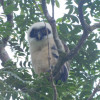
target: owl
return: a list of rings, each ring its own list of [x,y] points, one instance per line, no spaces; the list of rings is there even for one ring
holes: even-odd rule
[[[49,49],[50,53],[49,51],[50,57],[51,58],[50,61],[51,67],[53,70],[55,66],[59,57],[57,50],[56,45],[53,38],[52,29],[49,23],[39,22],[35,23],[29,28],[29,29],[27,33],[29,45],[31,57],[32,65],[34,69],[34,72],[39,75],[42,73],[44,73],[49,72],[50,68],[48,58],[48,40],[49,42]],[[60,80],[63,81],[63,82],[67,80],[68,76],[68,70],[66,66],[64,65],[63,65],[60,72],[60,76],[58,80],[56,81]]]

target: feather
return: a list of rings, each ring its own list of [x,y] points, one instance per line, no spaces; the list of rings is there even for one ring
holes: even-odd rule
[[[27,33],[29,44],[31,57],[32,63],[32,65],[36,74],[40,75],[42,73],[48,72],[50,68],[49,69],[48,58],[48,40],[49,38],[50,51],[50,55],[51,59],[50,61],[52,66],[55,66],[59,57],[58,54],[55,43],[53,38],[52,29],[50,25],[50,24],[42,22],[36,22],[38,23],[33,24],[29,29]],[[62,66],[60,73],[59,79],[57,81],[59,80],[66,81],[66,80],[68,76],[68,71],[66,66],[64,66],[66,65]],[[48,32],[48,38],[47,37],[46,29]]]

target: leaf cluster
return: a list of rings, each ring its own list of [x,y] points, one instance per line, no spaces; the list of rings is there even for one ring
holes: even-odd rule
[[[46,75],[42,74],[39,78],[34,72],[30,61],[30,57],[28,43],[26,39],[26,33],[29,26],[34,23],[38,21],[45,20],[45,19],[41,12],[41,8],[40,1],[38,0],[13,0],[13,3],[7,7],[7,1],[4,1],[5,12],[2,14],[6,15],[12,12],[13,12],[13,19],[14,25],[12,29],[11,25],[12,24],[6,21],[0,16],[0,47],[2,43],[2,39],[6,37],[10,37],[7,43],[7,45],[14,54],[14,57],[10,60],[13,60],[4,65],[0,65],[0,99],[3,100],[10,100],[11,98],[14,100],[52,100],[53,95],[53,91],[50,80],[47,79],[48,74]],[[68,80],[65,84],[59,81],[57,85],[58,95],[58,100],[87,100],[93,91],[94,85],[97,79],[100,78],[100,51],[97,44],[99,44],[100,46],[100,29],[99,29],[95,32],[91,33],[78,54],[74,57],[71,63],[71,66]],[[56,19],[58,33],[61,39],[62,40],[69,46],[70,50],[73,49],[78,42],[80,37],[82,34],[82,28],[79,21],[78,14],[77,5],[79,1],[80,0],[67,0],[66,3],[66,10],[69,12],[60,18]],[[99,7],[100,2],[99,0],[95,0],[92,2],[88,0],[86,4],[83,9],[84,13],[84,16],[86,20],[89,24],[92,24],[91,20],[89,16],[94,17],[96,22],[98,22],[100,17]],[[92,99],[95,100],[100,100],[100,97],[97,93],[96,96]],[[60,8],[60,3],[56,0],[56,6]],[[52,0],[47,0],[48,5],[51,1]],[[89,8],[90,12],[86,9]],[[8,54],[10,55],[9,51]]]

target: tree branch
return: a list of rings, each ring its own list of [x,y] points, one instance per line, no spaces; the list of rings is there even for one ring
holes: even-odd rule
[[[100,22],[98,23],[97,23],[91,26],[92,31],[98,28],[100,28]]]
[[[54,76],[58,73],[59,74],[58,72],[59,72],[61,68],[60,64],[61,65],[65,64],[62,62],[65,61],[61,59],[63,59],[62,56],[59,56],[63,54],[61,53],[65,51],[62,43],[60,39],[59,38],[56,26],[56,22],[55,22],[54,18],[49,15],[46,4],[46,0],[42,0],[42,7],[44,14],[46,17],[52,28],[54,41],[55,41],[59,55],[58,63],[57,63],[55,68],[53,72],[53,76]],[[55,81],[56,79],[57,78],[56,76]],[[57,75],[58,76],[60,75]]]
[[[85,22],[83,14],[83,10],[82,9],[83,5],[86,1],[87,0],[82,0],[80,1],[78,7],[79,5],[78,9],[79,13],[79,17],[83,30],[83,34],[80,39],[78,43],[75,47],[75,48],[72,49],[68,54],[64,53],[63,52],[62,56],[60,56],[56,65],[57,67],[55,71],[54,69],[54,73],[53,71],[55,77],[58,76],[60,70],[62,65],[67,61],[72,59],[78,52],[84,43],[85,41],[88,37],[89,33],[91,33],[94,29],[99,28],[100,28],[100,23],[96,24],[92,26],[90,26]]]
[[[8,22],[12,25],[10,26],[12,29],[13,25],[13,12],[10,13],[6,15],[7,19],[7,23]],[[9,36],[7,34],[5,38],[3,38],[3,41],[5,45],[6,45],[9,38]],[[12,5],[12,2],[8,1],[7,4],[7,6]],[[3,8],[4,12],[5,12],[5,8],[4,10]],[[4,8],[4,6],[2,7]],[[11,31],[12,33],[12,30]]]
[[[5,49],[6,48],[0,47],[0,58],[2,61],[4,63],[10,60],[10,58],[8,54]]]
[[[0,2],[4,10],[4,1],[2,0],[0,0]]]
[[[9,37],[7,34],[6,37],[2,38],[2,43],[0,45],[0,58],[3,64],[10,60],[10,58],[8,54],[5,49],[5,47],[8,41]],[[11,12],[11,13],[6,15],[7,19],[7,21],[12,25],[9,27],[13,27],[13,12]],[[5,13],[4,1],[2,0],[0,0],[0,2],[3,8],[3,9]],[[7,6],[11,5],[12,3],[8,1]],[[11,30],[10,32],[12,32]]]
[[[92,100],[93,96],[97,93],[100,88],[99,89],[100,83],[100,79],[99,82],[95,89],[94,88],[93,92],[87,100]]]
[[[59,38],[57,30],[56,25],[55,19],[52,18],[48,12],[46,4],[46,0],[42,0],[42,8],[45,15],[52,28],[54,40],[56,44],[58,51],[58,52],[60,56],[60,52],[63,51],[64,51],[64,50],[61,40]]]
[[[83,34],[80,39],[78,43],[75,47],[75,48],[72,49],[69,53],[65,53],[64,50],[64,49],[60,40],[58,36],[57,30],[56,27],[56,23],[54,19],[50,16],[47,10],[46,3],[46,1],[44,0],[42,0],[42,5],[43,11],[48,21],[51,25],[53,32],[54,39],[58,50],[59,55],[60,55],[57,63],[55,68],[56,68],[53,72],[53,73],[55,77],[58,76],[59,72],[61,68],[61,66],[63,66],[65,62],[71,60],[78,52],[84,43],[85,41],[88,37],[89,33],[91,33],[94,29],[99,28],[100,24],[96,24],[92,26],[88,25],[84,19],[83,12],[83,4],[88,0],[80,0],[78,7],[79,17],[83,30]]]
[[[67,61],[72,60],[72,59],[78,52],[84,43],[86,39],[88,36],[88,34],[84,33],[83,34],[80,39],[78,43],[75,48],[72,49],[68,54],[64,53],[62,53],[62,56],[60,56],[56,65],[57,67],[55,71],[54,69],[54,73],[53,71],[55,78],[57,74],[58,77],[58,72],[60,71],[61,67],[62,65],[63,67],[63,64]],[[69,64],[67,62],[67,67],[69,67]]]
[[[78,6],[79,17],[83,30],[87,32],[86,33],[91,31],[91,29],[89,25],[88,25],[84,19],[83,12],[83,4],[88,0],[80,0]]]
[[[51,0],[52,4],[52,16],[54,19],[54,10],[55,0]]]
[[[50,49],[49,39],[48,36],[48,32],[46,28],[48,43],[48,65],[49,63],[50,73],[51,81],[54,92],[53,100],[57,100],[58,92],[57,94],[56,84],[55,86],[53,75],[51,65],[52,67],[51,62]],[[46,25],[44,26],[46,27]]]

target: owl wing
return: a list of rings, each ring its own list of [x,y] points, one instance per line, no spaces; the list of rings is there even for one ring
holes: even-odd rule
[[[65,63],[61,68],[61,69],[58,76],[57,75],[56,83],[59,79],[60,80],[64,82],[66,82],[68,77],[68,69]],[[55,45],[53,45],[51,49],[53,50],[51,50],[52,52],[52,56],[56,59],[60,58],[59,57],[56,53],[53,52],[56,50],[57,50]]]

